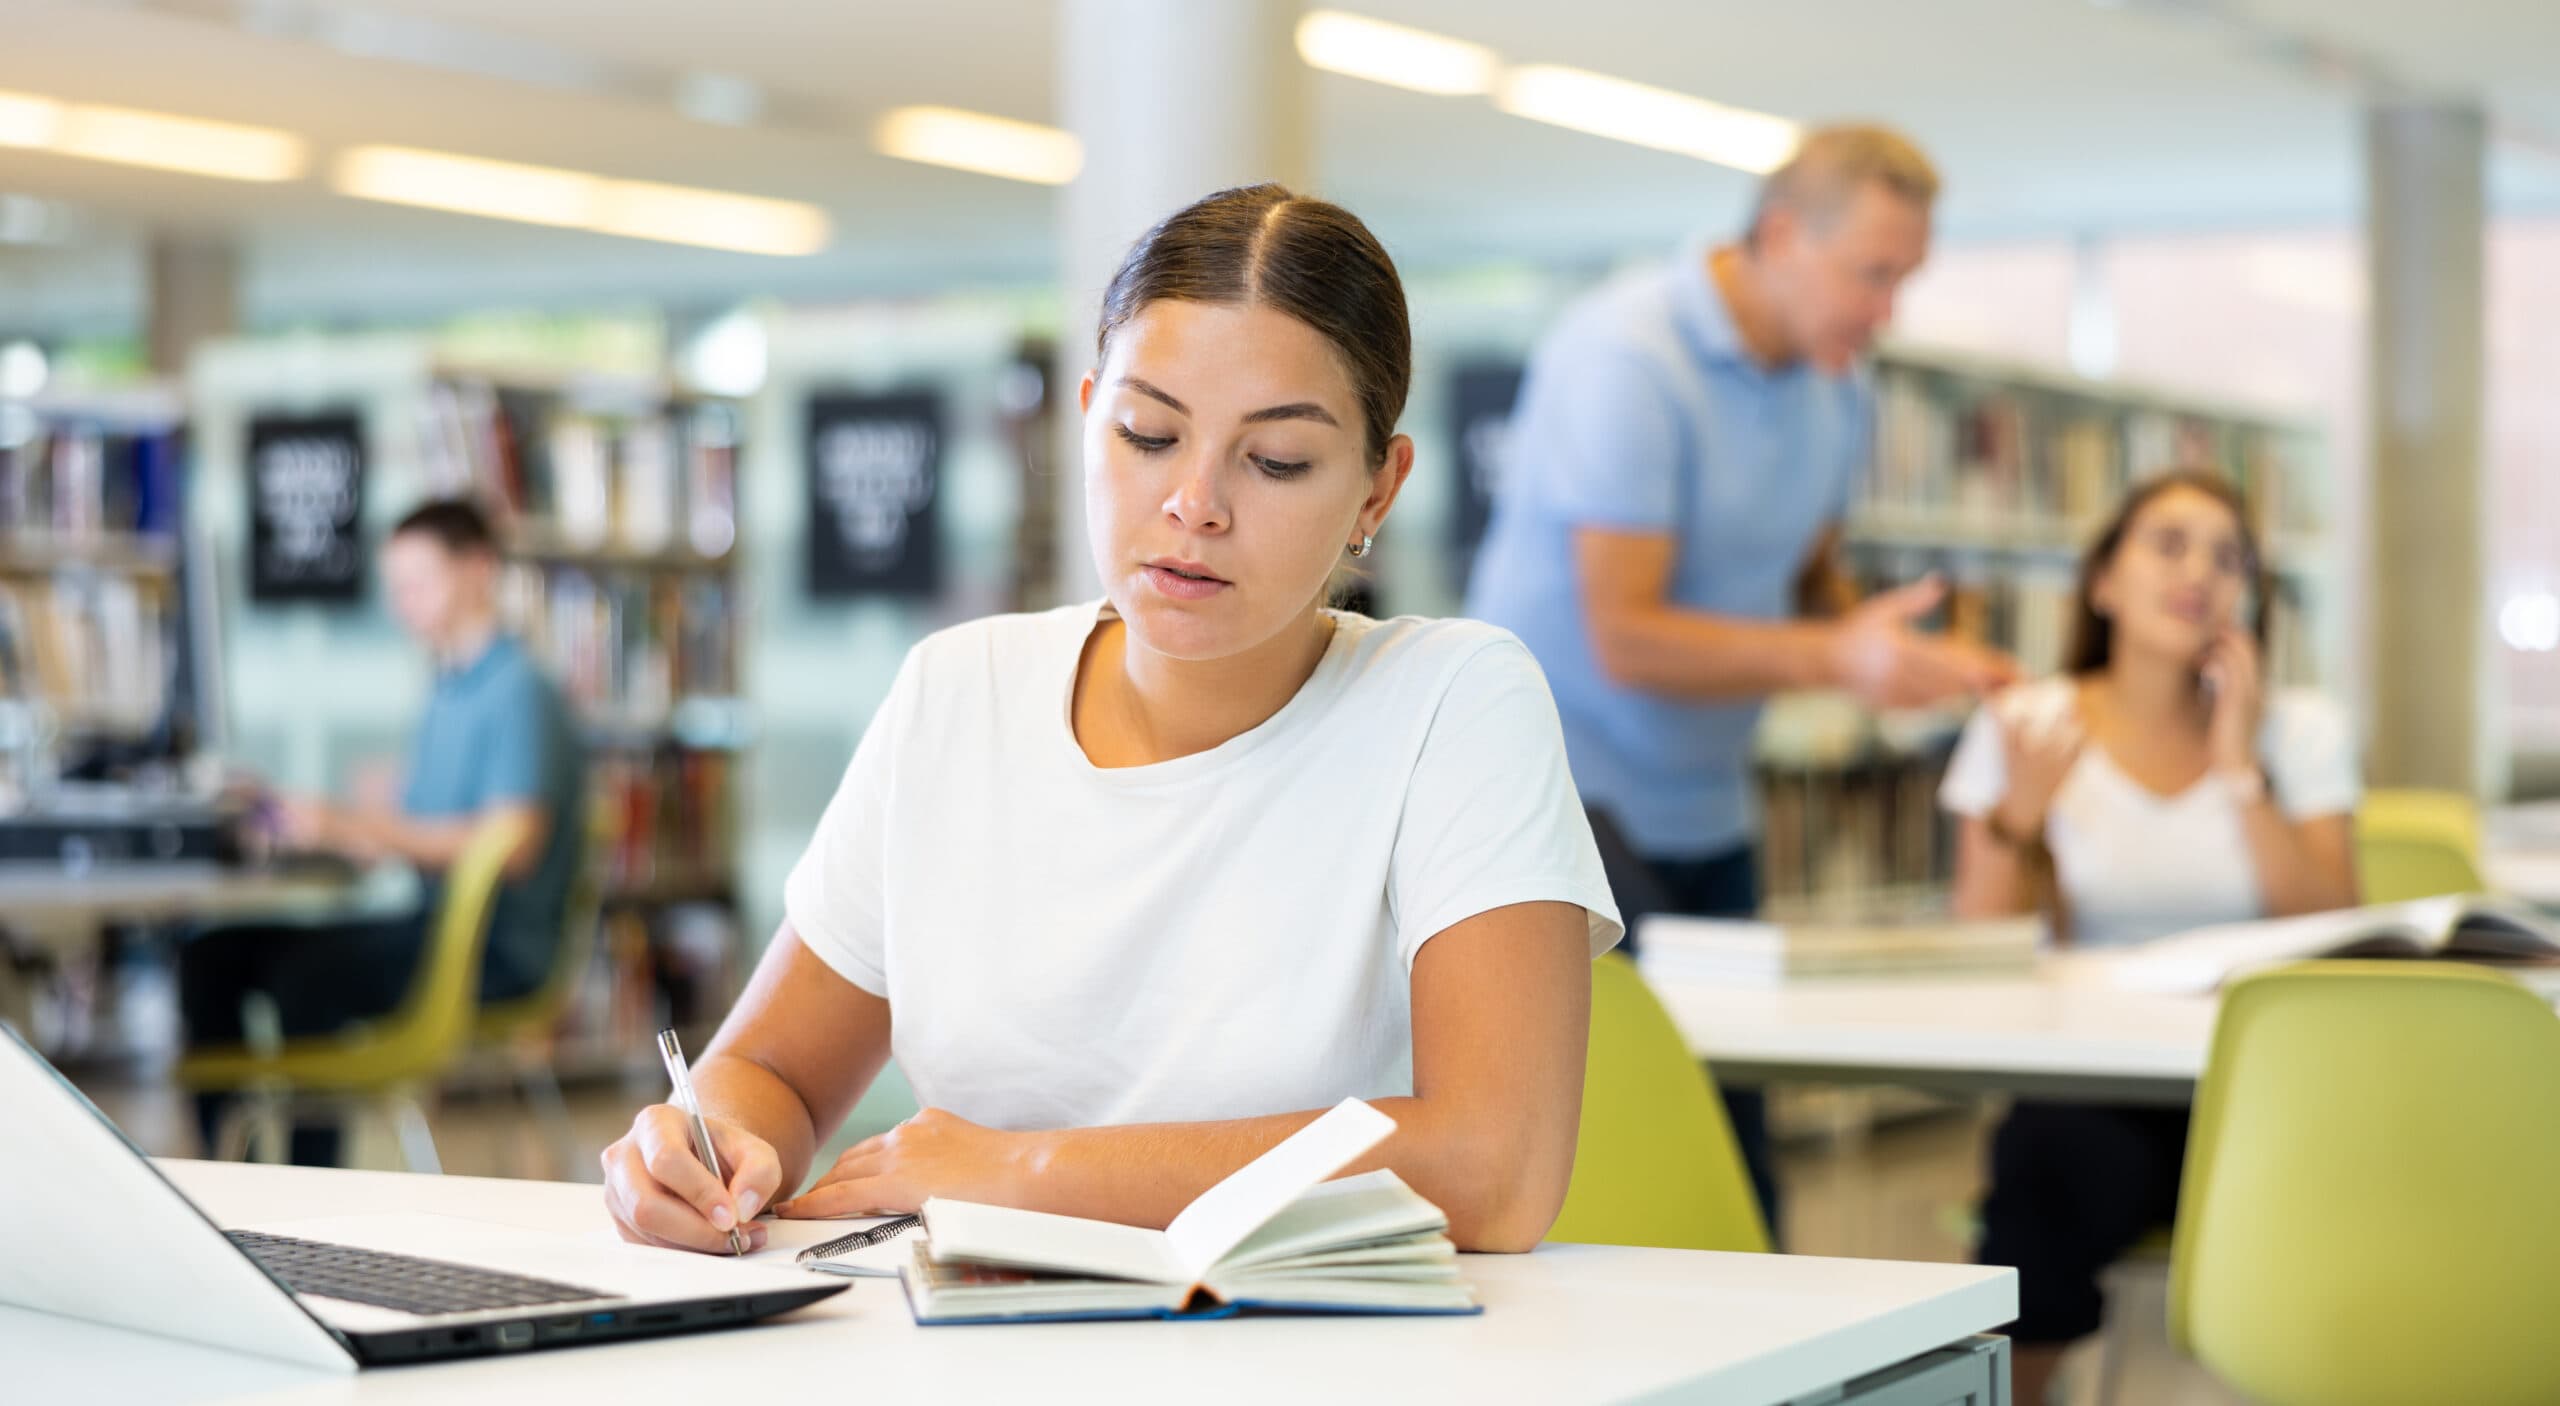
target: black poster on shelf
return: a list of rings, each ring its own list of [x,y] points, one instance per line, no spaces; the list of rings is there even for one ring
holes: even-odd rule
[[[250,597],[255,602],[353,602],[363,595],[365,546],[362,535],[365,458],[364,426],[358,413],[347,411],[313,415],[252,417],[248,432],[247,476],[249,496]]]
[[[1460,492],[1450,519],[1449,558],[1456,583],[1463,589],[1504,479],[1510,448],[1511,414],[1525,371],[1517,362],[1481,362],[1462,365],[1455,371],[1451,391],[1451,440],[1456,448]]]
[[[828,393],[812,396],[807,413],[807,580],[813,598],[839,599],[870,595],[929,596],[939,589],[938,501],[943,445],[941,397],[928,390],[877,395]]]

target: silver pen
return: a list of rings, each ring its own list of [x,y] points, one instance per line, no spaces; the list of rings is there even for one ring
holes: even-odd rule
[[[698,1159],[725,1188],[726,1179],[690,1079],[688,1066],[676,1029],[661,1030],[656,1039],[671,1082],[673,1101],[690,1119]],[[728,1233],[729,1248],[734,1255],[748,1254],[749,1246],[741,1226],[733,1224]]]

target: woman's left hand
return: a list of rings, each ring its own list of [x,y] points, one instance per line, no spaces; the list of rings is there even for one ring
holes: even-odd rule
[[[2205,653],[2201,673],[2214,692],[2207,738],[2213,765],[2222,769],[2250,769],[2258,766],[2258,733],[2263,707],[2263,681],[2258,650],[2252,636],[2235,626],[2226,626]]]
[[[938,1109],[925,1109],[899,1126],[848,1148],[817,1183],[798,1197],[773,1206],[775,1213],[786,1218],[819,1218],[905,1213],[919,1210],[927,1197],[938,1196],[996,1204],[1018,1204],[1032,1135],[990,1129]]]

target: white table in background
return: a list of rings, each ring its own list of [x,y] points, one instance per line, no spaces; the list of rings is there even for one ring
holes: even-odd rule
[[[2493,890],[2518,896],[2544,908],[2560,908],[2560,803],[2544,802],[2494,808],[2483,815],[2483,876]]]
[[[1718,1080],[1747,1085],[1787,1082],[1886,1084],[1959,1092],[1992,1091],[2102,1101],[2185,1106],[2205,1063],[2217,1007],[2213,997],[2144,994],[2111,988],[2087,963],[2056,954],[2029,972],[1998,978],[1807,979],[1764,988],[1647,977],[1694,1053],[1709,1062]]]
[[[1982,1267],[1556,1245],[1525,1256],[1468,1256],[1464,1263],[1488,1310],[1468,1318],[1264,1318],[1217,1322],[916,1328],[893,1281],[868,1280],[798,1316],[744,1330],[336,1376],[17,1310],[0,1308],[0,1397],[13,1401],[469,1402],[471,1406],[558,1406],[564,1402],[656,1402],[1178,1400],[1184,1403],[1699,1400],[1750,1406],[1788,1401],[1993,1404],[2006,1399],[2005,1344],[1979,1336],[2015,1316],[2015,1271]],[[408,1209],[578,1234],[606,1234],[597,1188],[577,1185],[167,1161],[161,1167],[220,1224]],[[112,1215],[112,1207],[81,1206],[61,1214]],[[1972,1396],[1946,1386],[1956,1376],[1977,1383]]]

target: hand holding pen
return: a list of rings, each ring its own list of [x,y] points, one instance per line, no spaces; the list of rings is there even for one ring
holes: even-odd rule
[[[741,1254],[764,1246],[768,1229],[753,1218],[773,1200],[780,1178],[779,1159],[770,1144],[740,1127],[699,1113],[681,1050],[670,1031],[661,1037],[661,1054],[668,1059],[673,1102],[643,1109],[630,1131],[603,1153],[607,1204],[619,1235],[631,1242],[711,1253]]]

